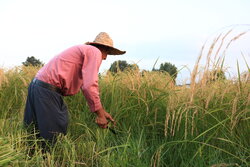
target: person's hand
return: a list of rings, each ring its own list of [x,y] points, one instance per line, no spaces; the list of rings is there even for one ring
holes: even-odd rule
[[[113,123],[115,124],[115,122],[111,115],[108,113],[102,108],[103,109],[98,110],[95,112],[97,115],[96,119],[96,123],[97,123],[99,127],[103,128],[107,128],[108,126],[109,120]]]

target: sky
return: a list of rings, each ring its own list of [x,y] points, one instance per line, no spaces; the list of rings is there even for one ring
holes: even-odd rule
[[[107,60],[103,61],[99,72],[105,72],[115,60],[125,60],[129,63],[137,63],[140,69],[151,70],[154,66],[159,69],[160,63],[169,62],[175,65],[180,71],[178,77],[179,83],[189,78],[194,66],[203,46],[204,63],[210,47],[215,39],[221,34],[216,46],[218,47],[223,36],[230,30],[232,30],[225,38],[220,55],[223,55],[224,49],[226,54],[225,61],[225,66],[232,75],[236,74],[237,64],[237,59],[239,63],[241,72],[248,69],[243,57],[250,66],[250,32],[248,32],[250,28],[250,0],[211,0],[207,1],[195,0],[127,0],[125,1],[117,0],[8,0],[0,0],[0,67],[7,68],[20,65],[25,61],[28,56],[33,56],[46,64],[53,56],[72,46],[84,43],[88,41],[93,41],[99,32],[106,32],[110,35],[114,42],[115,47],[128,52],[124,55],[118,56],[108,56]],[[230,40],[242,32],[247,32],[238,39],[230,43]],[[228,42],[231,45],[226,49]]]

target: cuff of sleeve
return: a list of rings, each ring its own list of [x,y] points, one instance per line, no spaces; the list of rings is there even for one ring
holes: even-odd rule
[[[94,112],[101,109],[102,108],[102,104],[101,103],[97,103],[99,104],[96,104],[90,107],[91,112]]]

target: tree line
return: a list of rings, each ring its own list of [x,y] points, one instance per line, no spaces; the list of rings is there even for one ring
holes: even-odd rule
[[[119,60],[112,63],[109,69],[110,72],[115,73],[119,72],[120,71],[122,72],[126,70],[134,70],[138,69],[139,71],[139,66],[136,64],[130,64],[126,62],[128,61],[123,60]],[[176,79],[177,75],[177,67],[175,65],[168,62],[166,62],[161,64],[159,69],[157,69],[153,68],[152,71],[167,72],[172,76],[174,80]],[[33,56],[29,57],[27,57],[26,61],[21,63],[25,66],[43,66],[44,64],[43,62]]]
[[[130,64],[126,62],[128,61],[123,60],[119,60],[112,63],[108,71],[114,74],[120,71],[121,72],[125,71],[126,70],[140,70],[138,65],[136,64]],[[175,82],[178,73],[177,68],[175,65],[169,62],[164,62],[166,63],[161,63],[159,69],[158,69],[154,67],[153,68],[151,71],[163,72],[167,72],[172,77],[174,82]],[[223,70],[219,69],[220,70],[213,70],[209,72],[210,78],[208,81],[209,82],[217,80],[225,80],[226,78],[225,73]],[[33,56],[29,57],[27,57],[26,61],[21,63],[25,66],[40,66],[40,67],[44,65],[44,63],[38,59]],[[147,70],[143,70],[144,72]]]

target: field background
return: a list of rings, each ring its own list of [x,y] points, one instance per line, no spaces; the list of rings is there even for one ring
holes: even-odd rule
[[[118,73],[114,75],[108,74],[100,78],[99,82],[102,102],[107,111],[111,113],[117,122],[117,126],[113,128],[118,132],[114,135],[111,131],[98,128],[94,121],[94,114],[90,113],[86,101],[81,93],[74,96],[65,98],[70,115],[70,123],[67,136],[62,136],[50,153],[43,154],[39,146],[39,139],[35,139],[23,129],[22,122],[28,86],[38,69],[33,67],[18,67],[12,69],[0,71],[0,146],[0,166],[102,166],[106,167],[113,166],[134,166],[138,167],[149,166],[170,166],[174,167],[181,166],[248,166],[250,161],[250,86],[249,81],[237,78],[229,80],[218,80],[210,83],[200,80],[188,86],[175,86],[167,73],[151,72],[146,72],[142,74],[136,70]],[[34,156],[28,156],[34,147]],[[198,73],[194,74],[193,79],[197,78]]]

